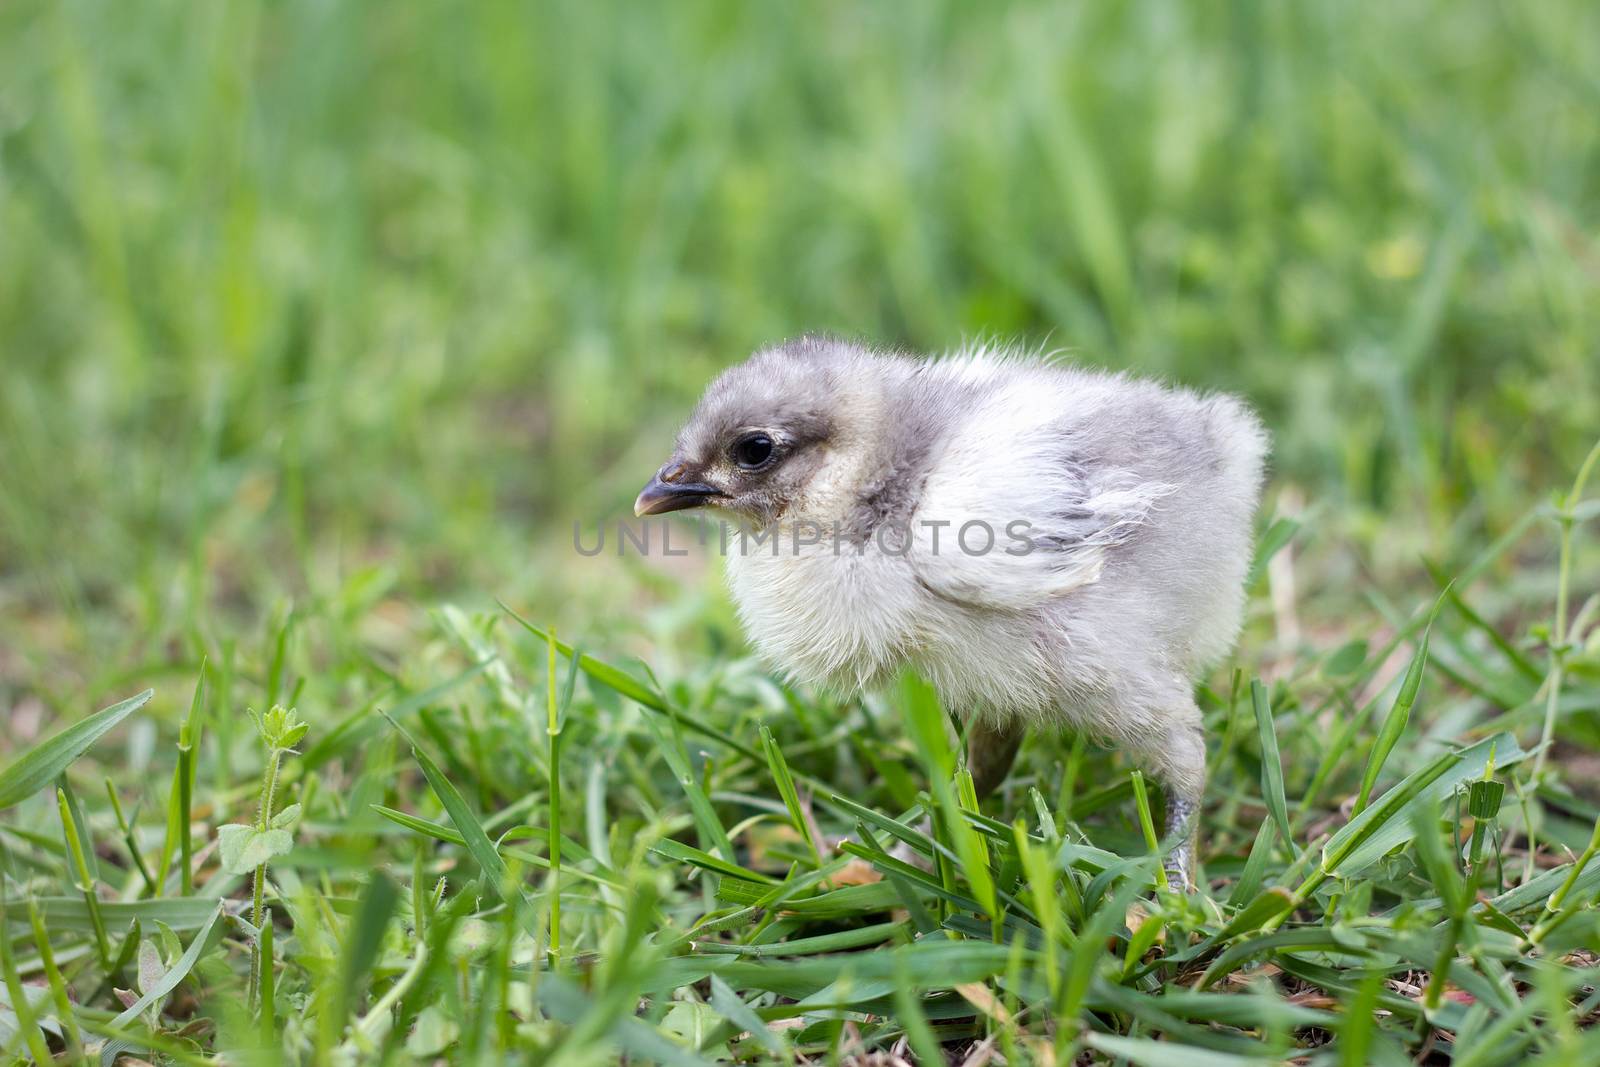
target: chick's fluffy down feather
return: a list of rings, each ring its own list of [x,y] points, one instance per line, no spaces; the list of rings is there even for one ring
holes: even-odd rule
[[[1165,745],[1188,749],[1165,770],[1181,779],[1199,741],[1191,687],[1198,672],[1227,653],[1238,631],[1266,442],[1258,420],[1240,401],[981,347],[925,362],[833,341],[808,339],[759,353],[714,384],[698,417],[708,418],[748,393],[815,392],[814,402],[835,414],[817,474],[774,523],[779,551],[763,545],[727,556],[731,589],[747,631],[762,654],[797,680],[849,690],[882,682],[909,663],[930,678],[950,707],[1002,726],[1067,724],[1147,750]],[[847,535],[812,541],[812,526],[832,531],[837,523]],[[1030,551],[1010,535],[1024,530]]]

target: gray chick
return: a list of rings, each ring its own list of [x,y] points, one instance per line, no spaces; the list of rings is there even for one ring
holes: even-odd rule
[[[742,532],[728,543],[726,571],[742,622],[759,653],[794,680],[847,692],[880,685],[909,665],[933,682],[946,705],[968,719],[968,766],[981,796],[1004,780],[1027,728],[1067,725],[1127,750],[1166,786],[1166,831],[1177,840],[1168,868],[1188,885],[1194,822],[1204,788],[1205,748],[1193,687],[1199,673],[1229,652],[1239,628],[1267,437],[1252,412],[1235,397],[1196,393],[984,346],[926,361],[825,338],[806,337],[758,352],[714,381],[677,439],[675,452],[635,501],[638,516],[706,506],[735,520]]]

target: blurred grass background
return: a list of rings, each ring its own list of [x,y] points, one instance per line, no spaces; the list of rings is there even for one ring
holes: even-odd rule
[[[114,960],[66,918],[115,896],[122,921],[243,908],[249,867],[211,852],[246,820],[297,819],[298,842],[253,875],[277,938],[277,992],[249,1019],[256,935],[191,939],[184,987],[148,1019],[173,1053],[277,1047],[304,1063],[380,1040],[386,1062],[534,1054],[553,1063],[596,1062],[655,1033],[711,1058],[749,1058],[750,1011],[810,1020],[772,1047],[831,1061],[915,1045],[925,1063],[970,1041],[1000,1039],[1008,1062],[1070,1062],[1092,1049],[1140,1063],[1283,1061],[1594,1061],[1597,801],[1600,742],[1600,565],[1592,490],[1555,505],[1600,433],[1600,9],[1593,2],[772,4],[13,1],[0,5],[0,764],[89,712],[152,686],[158,695],[72,764],[59,809],[35,782],[7,769],[0,897],[56,909],[42,934],[0,917],[0,953],[35,983],[54,940],[82,1021],[100,1035],[146,957],[137,922]],[[1127,768],[1077,739],[1033,738],[992,812],[1033,821],[1056,861],[1026,870],[1047,950],[1024,983],[963,905],[906,920],[871,863],[828,890],[871,820],[934,847],[896,817],[939,781],[937,703],[879,696],[847,701],[780,688],[746,656],[714,567],[574,555],[571,525],[621,518],[709,377],[756,346],[813,329],[926,351],[987,337],[1066,349],[1075,359],[1246,395],[1274,430],[1274,469],[1264,512],[1300,520],[1252,593],[1239,653],[1199,690],[1213,746],[1199,898],[1157,897],[1148,921],[1123,908],[1144,888]],[[1474,917],[1445,908],[1463,828],[1404,791],[1441,751],[1504,730],[1549,748],[1549,771],[1499,738],[1515,799],[1473,819],[1471,894],[1510,888]],[[1358,785],[1408,799],[1381,857],[1327,883],[1303,867],[1352,812]],[[494,605],[496,597],[596,656],[558,702],[557,658]],[[264,752],[247,714],[296,704],[310,727],[299,753]],[[959,878],[1023,890],[1003,833]],[[850,975],[873,975],[834,1016],[796,1004]],[[483,827],[511,839],[510,907],[479,899],[503,864]],[[793,913],[749,899],[786,870]],[[1281,944],[1265,932],[1296,885],[1305,892]],[[1066,996],[1054,951],[1085,936],[1106,953],[1074,952]],[[282,811],[255,796],[283,754]],[[1231,992],[1194,993],[1199,965]],[[563,938],[542,972],[542,930]],[[1558,568],[1558,514],[1574,535]],[[457,970],[406,984],[439,958]],[[1309,951],[1336,961],[1305,978]]]
[[[639,577],[573,579],[570,521],[620,515],[708,377],[758,344],[811,329],[930,350],[989,335],[1063,347],[1087,361],[1245,393],[1275,429],[1277,497],[1310,510],[1323,554],[1307,578],[1335,591],[1349,575],[1418,576],[1420,553],[1459,564],[1555,487],[1566,484],[1600,424],[1600,15],[1593,3],[1181,4],[733,4],[23,3],[0,6],[0,693],[81,709],[81,697],[258,623],[288,598],[348,607],[505,596],[575,627],[636,613]]]

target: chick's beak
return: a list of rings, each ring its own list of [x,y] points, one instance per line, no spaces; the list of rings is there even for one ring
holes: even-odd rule
[[[641,517],[702,506],[713,498],[725,495],[722,490],[692,477],[695,473],[680,461],[673,461],[664,466],[639,494],[634,505],[635,515]]]

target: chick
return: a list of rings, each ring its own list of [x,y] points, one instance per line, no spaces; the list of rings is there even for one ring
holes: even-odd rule
[[[1022,353],[977,346],[928,361],[817,336],[761,350],[713,381],[677,440],[673,455],[636,499],[638,516],[706,506],[733,519],[744,532],[728,542],[725,567],[740,618],[757,650],[792,679],[848,692],[880,685],[909,665],[934,683],[944,703],[968,720],[968,766],[981,796],[1004,780],[1027,728],[1068,726],[1125,749],[1165,786],[1169,872],[1189,885],[1193,834],[1205,778],[1205,746],[1192,688],[1199,673],[1229,652],[1239,628],[1267,436],[1241,401],[1060,364]]]

